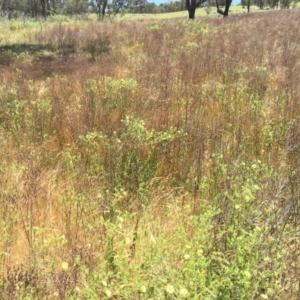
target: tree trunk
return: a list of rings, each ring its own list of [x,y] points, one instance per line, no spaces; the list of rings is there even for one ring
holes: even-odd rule
[[[38,6],[36,0],[32,0],[31,3],[31,7],[30,5],[31,11],[31,17],[33,17],[37,18],[38,12]]]
[[[189,19],[194,19],[195,18],[195,14],[196,8],[190,7],[188,10],[189,15]]]
[[[97,11],[98,21],[100,21],[101,17],[101,8],[99,4],[97,4]]]
[[[196,0],[186,0],[186,7],[188,11],[189,15],[189,19],[194,19],[195,17],[195,13],[197,6],[201,5],[198,3],[197,5]]]
[[[106,10],[107,2],[108,1],[104,1],[103,3],[102,10],[102,20],[104,20]]]
[[[46,18],[46,0],[41,0],[42,12],[43,17]]]
[[[186,0],[186,9],[188,10],[189,14],[189,19],[193,19],[195,18],[195,14],[196,8],[200,7],[201,5],[207,1],[208,0],[198,0],[198,3],[197,0]]]
[[[97,4],[97,9],[98,19],[99,21],[103,21],[105,16],[107,4],[107,0],[103,1],[99,1]]]
[[[216,0],[217,12],[222,15],[224,16],[224,18],[228,17],[229,11],[230,5],[231,7],[232,0],[226,0],[225,6],[225,10],[223,12],[223,10],[219,8],[219,4],[217,0]]]
[[[231,2],[232,1],[228,1],[226,0],[226,4],[224,13],[224,17],[228,17],[229,11],[230,6]],[[228,4],[229,2],[230,2],[230,4]]]

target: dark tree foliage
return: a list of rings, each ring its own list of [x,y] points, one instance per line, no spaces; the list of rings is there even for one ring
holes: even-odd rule
[[[38,17],[36,16],[41,15],[45,16],[49,14],[52,9],[53,11],[56,7],[57,2],[61,0],[0,0],[0,10],[2,14],[6,15],[10,18],[12,15],[16,17],[22,14],[23,15],[29,15],[32,17]]]

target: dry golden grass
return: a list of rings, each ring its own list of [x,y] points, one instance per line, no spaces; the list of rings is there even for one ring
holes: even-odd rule
[[[0,51],[0,166],[1,202],[0,248],[2,276],[1,297],[15,299],[25,297],[40,299],[109,299],[109,289],[115,299],[173,299],[164,286],[170,282],[176,289],[178,298],[183,286],[187,287],[190,299],[241,299],[265,297],[272,299],[296,299],[299,295],[297,284],[299,278],[298,259],[298,184],[299,94],[300,20],[298,11],[284,11],[261,14],[242,15],[226,19],[206,18],[193,22],[179,20],[131,22],[107,24],[93,22],[52,24],[28,30],[24,42],[2,45]],[[15,29],[16,37],[24,31]],[[140,292],[147,285],[147,293]]]

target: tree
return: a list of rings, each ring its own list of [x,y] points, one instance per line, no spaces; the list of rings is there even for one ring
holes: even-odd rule
[[[89,0],[65,0],[64,2],[64,6],[63,10],[65,14],[76,15],[76,14],[78,15],[83,13],[87,13],[89,4],[88,1]]]
[[[148,4],[146,0],[128,0],[128,2],[126,4],[127,11],[131,12],[132,13],[144,13],[149,11],[147,9],[148,5]]]
[[[40,0],[41,5],[42,9],[42,14],[45,18],[47,16],[49,9],[49,4],[48,0]]]
[[[97,10],[98,20],[103,20],[105,16],[106,9],[108,1],[109,0],[96,0],[96,8]]]
[[[250,7],[253,1],[254,0],[241,0],[241,4],[243,7],[247,7],[248,14],[250,11]]]
[[[198,0],[198,3],[197,0],[186,0],[186,8],[188,11],[189,15],[189,19],[194,19],[195,17],[195,13],[196,9],[208,1],[206,0]]]
[[[147,3],[147,8],[146,6],[147,13],[153,14],[151,13],[156,13],[158,12],[158,8],[156,4],[152,2],[151,3]]]
[[[0,9],[2,12],[6,12],[7,15],[9,19],[12,18],[13,14],[18,13],[20,9],[21,1],[22,0],[14,0],[16,1],[10,0],[4,0],[0,1]]]
[[[253,4],[254,4],[260,8],[261,9],[263,9],[265,4],[265,1],[263,0],[253,0]]]
[[[97,15],[98,15],[98,20],[102,20],[104,19],[106,15],[110,17],[122,12],[123,7],[125,9],[128,4],[128,0],[92,0],[91,2],[91,6],[95,7]]]
[[[291,2],[290,0],[283,0],[280,2],[281,8],[288,9],[289,9]]]
[[[229,9],[231,5],[232,1],[233,0],[225,0],[225,10],[221,9],[220,8],[220,4],[219,6],[218,0],[216,0],[216,2],[217,12],[225,17],[225,18],[228,17]]]

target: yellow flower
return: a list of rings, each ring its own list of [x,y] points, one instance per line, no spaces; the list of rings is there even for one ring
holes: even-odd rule
[[[142,293],[146,293],[147,289],[146,286],[143,285],[140,289],[141,294]]]
[[[252,276],[250,272],[248,271],[244,271],[244,275],[248,278],[251,278]]]
[[[66,271],[67,269],[68,271],[69,266],[70,265],[66,262],[63,262],[62,265],[62,269]]]

